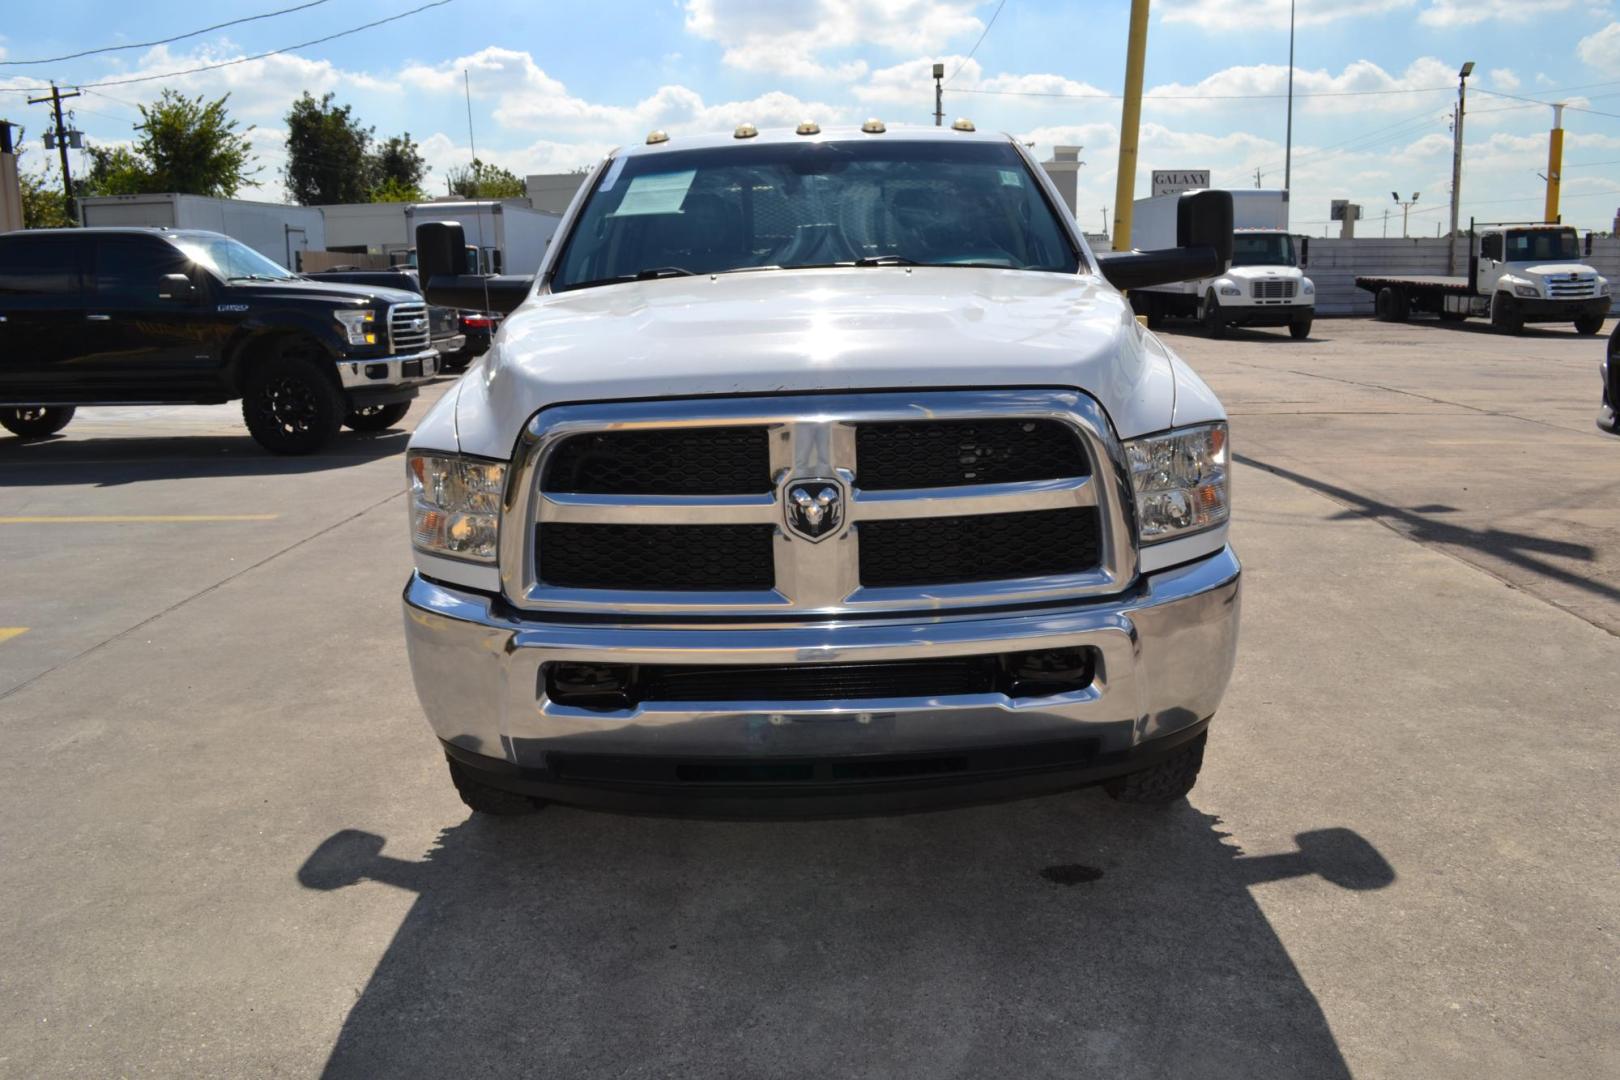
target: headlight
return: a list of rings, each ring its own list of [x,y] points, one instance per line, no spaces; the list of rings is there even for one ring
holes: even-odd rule
[[[1168,433],[1128,441],[1125,445],[1136,503],[1139,537],[1143,544],[1163,541],[1218,525],[1229,517],[1229,483],[1228,426],[1224,422],[1174,430]]]
[[[504,487],[505,464],[446,454],[412,452],[407,458],[410,493],[412,540],[414,547],[425,552],[490,563],[496,560],[500,509]]]
[[[1314,285],[1312,281],[1306,278],[1302,283],[1301,293],[1305,295],[1310,295],[1314,294]]]
[[[1515,294],[1520,297],[1533,298],[1539,297],[1539,290],[1534,284],[1517,284],[1513,286]]]
[[[334,313],[336,319],[344,329],[348,345],[374,345],[377,341],[375,330],[375,311],[368,310],[341,310]]]
[[[1610,285],[1607,279],[1599,278],[1599,295],[1610,295]]]
[[[1238,286],[1232,285],[1221,285],[1219,288],[1220,295],[1227,296],[1242,296],[1242,290]]]

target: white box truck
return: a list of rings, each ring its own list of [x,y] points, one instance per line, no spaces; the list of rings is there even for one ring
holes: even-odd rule
[[[561,220],[562,215],[495,200],[447,201],[412,204],[406,212],[409,236],[415,236],[417,227],[428,222],[453,222],[461,224],[469,247],[478,250],[476,266],[468,271],[483,274],[533,274],[538,270],[547,246]]]
[[[1308,337],[1314,316],[1315,284],[1302,272],[1307,263],[1308,238],[1288,233],[1289,192],[1277,189],[1232,189],[1234,219],[1233,261],[1225,273],[1217,277],[1130,290],[1133,309],[1148,318],[1151,327],[1170,317],[1199,319],[1212,336],[1221,337],[1229,326],[1287,326],[1295,340]],[[1133,207],[1132,247],[1143,251],[1176,247],[1178,193],[1137,200]]]
[[[81,225],[88,227],[157,227],[204,230],[221,233],[241,242],[293,272],[301,271],[300,256],[304,250],[325,250],[325,220],[320,208],[172,193],[86,197],[78,202]]]

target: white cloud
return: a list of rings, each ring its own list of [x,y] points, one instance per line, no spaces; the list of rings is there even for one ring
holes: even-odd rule
[[[1290,0],[1163,0],[1158,8],[1165,23],[1189,23],[1206,30],[1240,32],[1249,31],[1256,27],[1288,28],[1290,16]],[[1293,9],[1296,26],[1320,25],[1351,17],[1358,18],[1411,6],[1415,0],[1300,0]]]
[[[1611,22],[1607,26],[1584,38],[1577,45],[1577,54],[1582,61],[1591,66],[1606,72],[1620,74],[1620,22]]]
[[[1522,84],[1522,80],[1510,68],[1492,68],[1488,73],[1491,85],[1505,91],[1512,91],[1518,89]]]
[[[1432,0],[1429,6],[1418,18],[1425,25],[1437,27],[1467,26],[1487,21],[1524,22],[1541,19],[1554,12],[1566,10],[1576,5],[1577,0]]]
[[[826,53],[873,46],[892,51],[935,51],[956,39],[981,32],[984,24],[973,14],[977,0],[686,0],[685,26],[688,32],[724,46],[723,62],[742,70],[792,78],[857,79],[868,70],[864,60],[847,60],[830,64],[821,58]]]
[[[1450,89],[1456,77],[1454,65],[1429,56],[1413,61],[1401,75],[1392,74],[1369,60],[1350,62],[1340,73],[1295,68],[1294,77],[1295,109],[1345,113],[1379,110],[1411,110],[1413,105],[1440,100],[1437,94],[1412,92]],[[1151,88],[1146,95],[1146,103],[1177,108],[1203,110],[1239,106],[1253,109],[1255,101],[1242,101],[1242,96],[1261,95],[1273,97],[1287,94],[1288,66],[1263,64],[1225,68],[1189,85],[1174,83]]]

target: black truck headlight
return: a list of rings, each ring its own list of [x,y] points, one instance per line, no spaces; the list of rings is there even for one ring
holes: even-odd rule
[[[1136,506],[1139,536],[1143,544],[1165,541],[1219,525],[1229,518],[1229,474],[1228,425],[1220,422],[1177,429],[1125,442]]]
[[[347,343],[356,346],[377,344],[375,311],[368,309],[363,310],[340,310],[333,313],[342,328]]]
[[[505,464],[446,453],[412,452],[407,456],[412,536],[413,545],[423,552],[488,563],[497,561],[500,511],[506,470]]]

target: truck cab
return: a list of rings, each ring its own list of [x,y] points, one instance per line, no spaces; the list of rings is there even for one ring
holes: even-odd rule
[[[1476,233],[1470,263],[1471,295],[1465,300],[1447,298],[1446,311],[1487,316],[1498,326],[1513,332],[1527,323],[1572,321],[1580,334],[1598,334],[1610,307],[1610,283],[1584,262],[1576,229],[1558,224],[1531,223],[1486,227]]]

